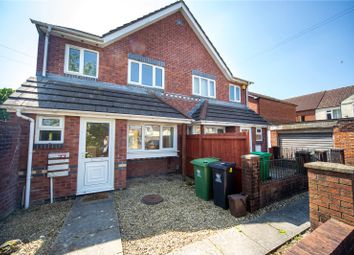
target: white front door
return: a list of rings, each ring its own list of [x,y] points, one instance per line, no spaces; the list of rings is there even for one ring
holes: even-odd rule
[[[114,145],[115,129],[114,120],[81,118],[80,123],[80,131],[79,152],[77,182],[77,195],[113,190],[114,188]]]
[[[248,128],[244,127],[241,127],[240,130],[240,132],[245,132],[246,130],[249,134],[249,142],[250,152],[254,151],[253,150],[252,145],[253,145],[252,138],[252,128],[246,127]]]

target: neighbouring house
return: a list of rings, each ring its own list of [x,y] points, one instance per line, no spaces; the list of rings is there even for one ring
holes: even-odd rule
[[[289,102],[297,105],[296,112],[297,118],[297,122],[311,121],[318,120],[324,120],[345,118],[349,118],[354,117],[354,85],[330,90],[328,90],[314,93],[287,99],[285,100]]]
[[[247,92],[250,82],[233,75],[183,1],[179,1],[99,36],[69,28],[33,20],[39,35],[36,77],[28,78],[2,106],[18,117],[22,132],[21,138],[22,142],[19,171],[19,195],[26,188],[25,199],[28,206],[29,196],[32,201],[49,200],[51,183],[47,177],[53,170],[64,170],[54,180],[55,198],[126,188],[126,178],[165,173],[180,170],[185,149],[183,139],[188,134],[248,131],[250,138],[250,150],[266,150],[268,122],[247,107]]]

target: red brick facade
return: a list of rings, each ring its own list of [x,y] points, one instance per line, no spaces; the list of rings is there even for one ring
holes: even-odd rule
[[[249,98],[248,105],[251,109],[262,116],[266,120],[270,123],[275,125],[280,124],[284,124],[296,122],[296,106],[288,103],[270,99],[266,97],[259,97],[256,99],[250,96]]]
[[[63,38],[51,36],[49,41],[47,72],[55,74],[64,75],[64,67],[65,44],[70,44],[98,51],[99,53],[99,69],[98,80],[123,85],[127,84],[128,64],[128,53],[134,53],[165,62],[165,92],[181,94],[189,96],[192,95],[192,70],[197,70],[201,72],[216,76],[216,98],[220,100],[229,101],[229,82],[221,71],[180,12],[178,12],[159,21],[113,43],[103,48],[95,47]],[[37,72],[41,71],[42,67],[43,53],[43,45],[44,37],[40,35],[39,40],[37,66]],[[241,90],[242,94],[241,98],[243,103],[245,103],[245,90]],[[175,20],[182,20],[184,25],[177,25]]]
[[[316,120],[315,111],[315,110],[310,110],[306,111],[297,111],[296,114],[296,120],[297,122],[310,121],[314,121]]]

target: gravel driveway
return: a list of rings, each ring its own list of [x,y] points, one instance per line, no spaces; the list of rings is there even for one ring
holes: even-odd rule
[[[66,217],[72,205],[72,201],[58,202],[51,204],[32,206],[27,210],[19,210],[12,214],[7,219],[0,223],[0,245],[8,240],[19,239],[24,243],[21,247],[15,254],[27,255],[36,254],[48,254],[48,249],[52,244]]]
[[[181,175],[171,175],[167,176],[136,178],[128,181],[126,190],[116,192],[116,201],[122,236],[123,251],[125,255],[136,254],[164,254],[188,244],[202,239],[217,232],[251,220],[267,211],[275,209],[285,204],[286,200],[260,210],[256,213],[240,218],[235,218],[230,215],[229,211],[215,206],[212,201],[204,201],[196,197],[194,191],[194,186],[187,185],[181,179]],[[156,205],[146,205],[141,203],[141,199],[144,195],[156,193],[162,196],[164,201]]]

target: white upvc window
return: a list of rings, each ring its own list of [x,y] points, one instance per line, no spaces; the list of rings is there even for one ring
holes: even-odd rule
[[[229,100],[232,102],[241,102],[241,88],[239,86],[230,84],[229,89]]]
[[[36,127],[35,139],[35,143],[40,144],[59,144],[64,142],[64,117],[42,116],[37,116]]]
[[[192,85],[193,83],[192,90],[193,90],[191,94],[205,97],[216,98],[216,83],[214,79],[211,79],[195,75],[192,75]]]
[[[225,133],[225,127],[219,126],[204,126],[204,134],[220,134]]]
[[[263,141],[263,137],[262,128],[256,128],[256,141]]]
[[[128,59],[128,84],[139,85],[149,87],[160,88],[164,89],[165,77],[164,68],[160,66],[150,64],[143,62],[135,61],[137,60]]]
[[[177,155],[177,126],[169,124],[147,123],[142,123],[132,122],[128,124],[127,145],[128,143],[128,158],[140,158],[158,156],[173,156]]]
[[[64,72],[68,74],[78,75],[93,78],[98,78],[99,56],[99,52],[80,47],[66,44],[65,49],[65,55]]]
[[[341,118],[341,109],[339,108],[335,109],[328,110],[326,111],[326,115],[327,119],[337,119]]]

